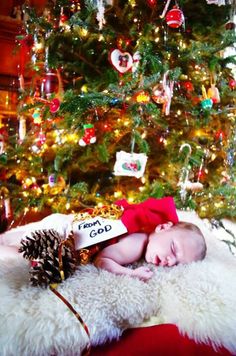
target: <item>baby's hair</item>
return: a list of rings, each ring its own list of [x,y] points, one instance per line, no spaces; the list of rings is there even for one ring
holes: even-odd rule
[[[199,259],[202,260],[205,258],[206,254],[207,248],[204,236],[202,232],[198,226],[192,223],[181,221],[174,225],[178,228],[179,227],[184,229],[187,230],[194,232],[201,238],[201,249],[199,255]]]

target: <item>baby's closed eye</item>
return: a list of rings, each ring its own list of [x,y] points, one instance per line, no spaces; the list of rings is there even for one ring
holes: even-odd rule
[[[171,251],[175,257],[177,254],[177,248],[174,242],[172,242],[171,245]]]

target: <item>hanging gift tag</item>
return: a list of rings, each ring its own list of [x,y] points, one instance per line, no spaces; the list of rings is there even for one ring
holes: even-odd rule
[[[98,216],[98,217],[93,218],[82,221],[75,221],[72,226],[73,233],[75,238],[75,249],[78,250],[110,239],[127,233],[127,229],[123,223],[119,220],[108,219],[102,218]]]
[[[128,153],[124,151],[121,151],[116,153],[116,161],[114,167],[114,175],[121,176],[132,176],[138,178],[142,177],[144,173],[146,165],[147,160],[147,156],[146,155],[142,153],[138,154],[134,153]]]

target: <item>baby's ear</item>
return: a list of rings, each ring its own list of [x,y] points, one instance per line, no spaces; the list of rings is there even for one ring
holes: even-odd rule
[[[157,225],[155,229],[155,232],[158,232],[162,230],[166,230],[170,229],[173,225],[173,223],[169,221],[169,222],[162,224]]]
[[[155,229],[155,232],[157,232],[161,231],[162,228],[161,225],[157,225]]]

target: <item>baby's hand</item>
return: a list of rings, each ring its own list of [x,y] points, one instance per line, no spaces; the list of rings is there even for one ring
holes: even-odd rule
[[[153,272],[151,271],[149,267],[145,266],[142,266],[137,268],[132,271],[132,276],[137,277],[141,280],[143,281],[147,281],[148,280],[153,276]]]

